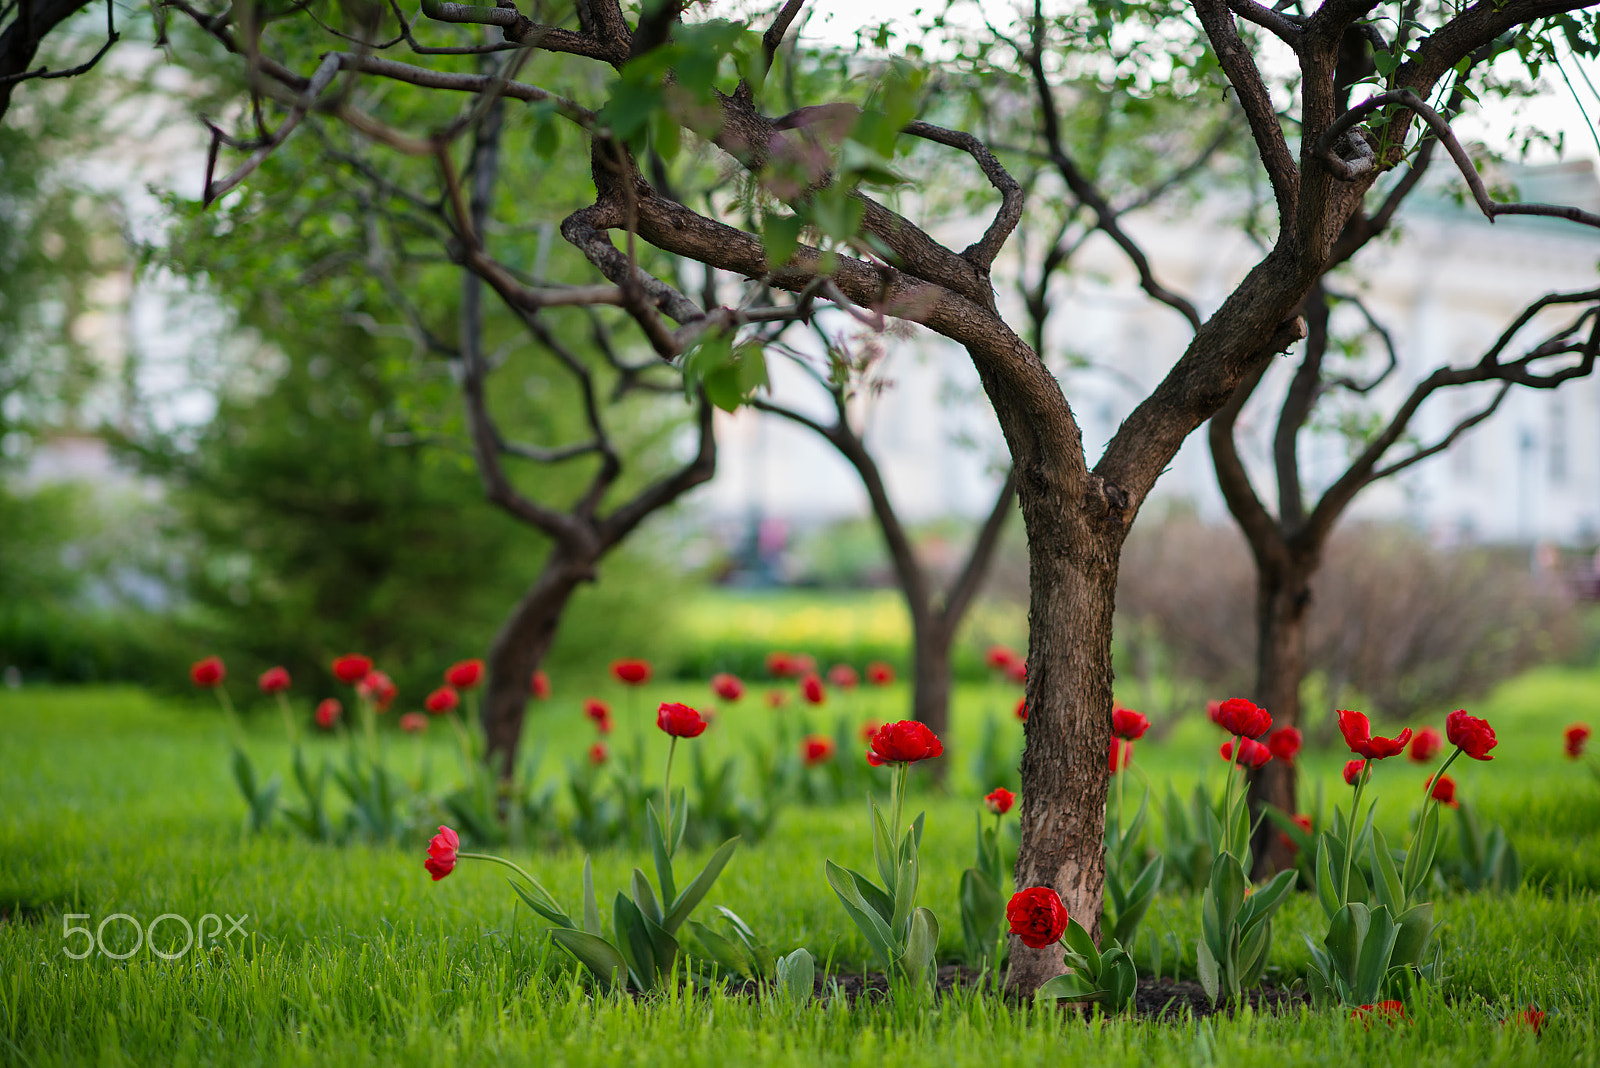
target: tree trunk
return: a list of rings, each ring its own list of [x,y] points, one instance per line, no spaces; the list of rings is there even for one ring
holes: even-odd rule
[[[943,740],[948,736],[951,677],[950,661],[951,629],[938,621],[913,616],[913,718],[925,724]],[[929,773],[936,782],[943,783],[948,777],[949,760],[939,760],[929,763]]]
[[[531,676],[546,656],[556,633],[560,618],[578,585],[593,578],[593,562],[567,554],[558,547],[553,549],[537,581],[521,598],[492,643],[488,663],[488,685],[482,712],[482,725],[487,742],[485,759],[506,782],[513,778]]]
[[[1059,893],[1069,912],[1098,943],[1104,872],[1104,830],[1112,693],[1111,634],[1121,530],[1096,529],[1078,516],[1061,516],[1058,499],[1031,500],[1024,491],[1023,504],[1029,532],[1031,579],[1026,738],[1022,764],[1021,844],[1016,869],[1016,887],[1051,886]],[[1060,948],[1030,949],[1012,936],[1009,989],[1028,993],[1064,970]]]
[[[1299,561],[1286,567],[1263,567],[1258,569],[1257,621],[1258,625],[1258,661],[1255,700],[1272,715],[1274,729],[1301,725],[1300,690],[1306,670],[1306,630],[1311,599],[1310,580],[1312,565]],[[1297,810],[1295,764],[1274,759],[1251,775],[1248,797],[1254,818],[1259,818],[1263,805],[1269,803],[1292,816]],[[1254,878],[1261,878],[1294,865],[1294,855],[1271,820],[1262,819],[1252,842]]]

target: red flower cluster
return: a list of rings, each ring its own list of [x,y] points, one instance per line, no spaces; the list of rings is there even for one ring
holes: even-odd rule
[[[479,658],[454,663],[445,673],[445,681],[458,690],[469,690],[476,687],[481,682],[484,672],[484,662]]]
[[[1486,720],[1470,715],[1464,710],[1455,710],[1446,717],[1446,735],[1451,744],[1456,745],[1468,756],[1481,761],[1488,761],[1494,758],[1487,753],[1497,745],[1496,734]]]
[[[398,694],[398,687],[387,674],[381,671],[372,670],[356,686],[358,695],[373,704],[377,712],[386,712]]]
[[[274,694],[286,691],[290,688],[291,682],[290,675],[283,666],[275,666],[260,675],[258,679],[258,686],[263,694]]]
[[[1248,738],[1240,738],[1239,742],[1238,763],[1242,766],[1252,769],[1258,769],[1272,760],[1273,754],[1268,746]],[[1219,751],[1223,760],[1232,762],[1234,757],[1233,750],[1233,741],[1222,743]]]
[[[1439,753],[1443,745],[1443,736],[1433,728],[1424,726],[1417,731],[1410,744],[1407,754],[1408,761],[1420,764],[1429,762]]]
[[[1050,887],[1031,887],[1014,893],[1007,906],[1006,913],[1011,932],[1015,934],[1028,946],[1035,949],[1042,949],[1058,941],[1066,930],[1069,919],[1068,913],[1058,894]]]
[[[813,734],[803,739],[801,750],[802,761],[806,767],[813,767],[831,760],[835,754],[836,746],[832,738],[825,735]]]
[[[1115,737],[1131,742],[1138,740],[1146,733],[1150,725],[1148,718],[1138,711],[1114,705],[1112,713],[1112,732]]]
[[[630,686],[638,686],[648,681],[652,675],[652,668],[648,660],[638,659],[620,659],[613,662],[610,666],[610,672],[618,681]]]
[[[732,702],[736,702],[741,699],[745,691],[745,687],[742,681],[735,675],[728,673],[719,673],[712,676],[710,686],[713,692],[721,699]]]
[[[342,714],[342,703],[335,698],[326,698],[316,706],[314,713],[315,723],[323,730],[332,730]]]
[[[588,697],[583,703],[583,714],[594,722],[600,734],[609,734],[612,728],[611,711],[607,703],[595,697]]]
[[[801,695],[807,703],[814,705],[822,705],[826,699],[826,693],[821,678],[813,671],[805,674],[801,681],[800,686]]]
[[[1267,733],[1273,720],[1268,712],[1243,698],[1231,698],[1221,703],[1217,708],[1214,721],[1230,734],[1250,739],[1256,739]]]
[[[1113,737],[1110,741],[1108,757],[1108,766],[1110,774],[1115,774],[1125,769],[1132,763],[1134,747],[1132,742],[1126,742]]]
[[[943,744],[926,725],[918,721],[906,720],[882,726],[872,737],[867,755],[868,763],[875,767],[888,763],[913,763],[940,756],[943,752]]]
[[[1292,817],[1292,822],[1301,830],[1309,836],[1314,829],[1310,815],[1297,814]],[[1290,854],[1297,854],[1299,848],[1294,839],[1287,832],[1280,832],[1279,838],[1283,845]]]
[[[1440,775],[1436,783],[1431,776],[1427,784],[1431,787],[1430,796],[1441,804],[1454,808],[1459,808],[1459,802],[1455,799],[1456,789],[1456,783],[1449,775]]]
[[[424,705],[427,711],[436,715],[453,712],[460,705],[460,697],[456,690],[448,684],[440,687],[433,691],[425,698]]]
[[[360,654],[347,654],[332,661],[332,671],[337,680],[347,685],[354,685],[362,681],[372,670],[372,659]]]
[[[603,741],[596,741],[589,747],[588,754],[588,758],[592,766],[599,766],[605,763],[609,756],[609,752],[607,747]]]
[[[1404,751],[1414,732],[1409,728],[1403,729],[1396,738],[1390,739],[1372,736],[1368,718],[1360,712],[1349,710],[1337,710],[1340,730],[1351,751],[1369,760],[1382,760],[1396,755]]]
[[[410,712],[401,716],[398,722],[399,728],[405,733],[418,733],[428,730],[428,719],[424,714],[417,712]]]
[[[1569,726],[1564,732],[1564,746],[1566,755],[1570,759],[1576,760],[1582,755],[1586,743],[1592,732],[1587,724],[1579,723]]]
[[[195,686],[203,688],[212,688],[220,685],[226,676],[225,665],[219,656],[209,656],[191,665],[190,673],[191,679]]]
[[[1292,762],[1302,748],[1303,738],[1301,731],[1294,726],[1286,726],[1273,731],[1267,736],[1266,744],[1273,757],[1285,762]]]
[[[815,659],[808,655],[777,651],[767,654],[765,665],[770,677],[783,679],[799,677],[815,669]]]
[[[684,738],[698,737],[706,728],[707,724],[698,711],[682,703],[663,703],[658,707],[657,727],[670,736]]]
[[[827,671],[827,680],[830,685],[842,689],[854,689],[859,683],[859,676],[856,669],[846,664],[836,664]]]
[[[984,797],[985,805],[989,812],[998,816],[1002,816],[1009,812],[1014,805],[1016,794],[1000,786]]]
[[[1000,645],[993,645],[986,651],[985,662],[989,668],[1005,672],[1015,664],[1021,662],[1021,658],[1010,648]]]
[[[434,881],[442,879],[452,872],[457,862],[459,847],[459,838],[456,832],[446,826],[441,825],[438,832],[430,841],[428,847],[428,856],[424,866],[431,874]]]
[[[896,675],[892,666],[881,661],[872,661],[866,667],[866,679],[869,684],[875,686],[886,686],[891,684],[895,681]]]
[[[548,700],[552,693],[552,687],[547,673],[543,669],[534,671],[530,680],[530,691],[534,697],[540,700]]]

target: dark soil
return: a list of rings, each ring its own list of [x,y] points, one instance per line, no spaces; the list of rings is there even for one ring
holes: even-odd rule
[[[1180,1018],[1188,1014],[1198,1018],[1219,1014],[1233,1014],[1237,1006],[1224,1005],[1213,1007],[1200,984],[1194,980],[1140,978],[1132,1012],[1134,1016],[1153,1020]],[[859,999],[886,1000],[890,994],[887,977],[879,972],[865,975],[844,975],[818,976],[815,982],[815,997],[824,1000],[841,997],[852,1003]],[[1269,987],[1246,992],[1246,1001],[1256,1012],[1283,1012],[1310,1001],[1304,993]],[[975,987],[981,979],[980,972],[958,965],[948,965],[938,968],[934,997],[942,997],[956,989]],[[730,987],[729,993],[759,998],[765,993],[759,983],[746,982]],[[1064,1002],[1063,1011],[1075,1011]]]

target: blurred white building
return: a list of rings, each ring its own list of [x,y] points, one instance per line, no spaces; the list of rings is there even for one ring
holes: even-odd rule
[[[1359,298],[1392,335],[1400,366],[1362,406],[1391,413],[1416,382],[1437,366],[1473,364],[1526,305],[1546,293],[1600,286],[1600,232],[1558,220],[1503,217],[1493,224],[1449,195],[1457,180],[1414,196],[1393,236],[1365,249],[1337,285]],[[1364,492],[1351,516],[1407,522],[1442,541],[1551,542],[1591,546],[1600,536],[1600,379],[1599,375],[1550,390],[1513,389],[1493,418],[1470,431],[1452,449]],[[888,341],[880,372],[888,388],[857,400],[857,416],[903,515],[912,520],[945,515],[979,516],[988,510],[1006,457],[1000,433],[964,351],[915,327],[910,336]],[[1084,246],[1072,275],[1057,290],[1047,359],[1055,366],[1088,362],[1060,373],[1093,460],[1133,406],[1152,389],[1186,345],[1191,331],[1179,315],[1145,297],[1130,266],[1110,241],[1097,237]],[[719,476],[697,499],[726,526],[752,520],[802,525],[868,513],[866,494],[849,464],[813,432],[772,417],[743,411],[722,419]],[[1163,284],[1190,296],[1205,314],[1218,305],[1262,254],[1215,204],[1187,216],[1130,216],[1127,228],[1143,243]],[[1227,522],[1202,431],[1192,435],[1156,488],[1155,501],[1186,500],[1207,518]],[[1514,171],[1521,198],[1600,210],[1600,182],[1587,161]],[[1292,352],[1270,372],[1240,420],[1247,462],[1263,477],[1276,408],[1295,365]],[[1414,439],[1429,443],[1492,396],[1493,385],[1441,391],[1414,421]],[[1351,446],[1332,430],[1302,436],[1302,473],[1308,492],[1317,492],[1343,469]],[[824,394],[806,375],[772,359],[774,395],[825,419],[832,415]],[[1350,369],[1370,371],[1387,360],[1373,335],[1368,357]],[[1271,495],[1273,478],[1257,477],[1261,492]]]

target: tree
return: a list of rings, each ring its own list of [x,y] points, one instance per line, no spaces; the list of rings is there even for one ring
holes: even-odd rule
[[[120,38],[115,22],[115,4],[110,0],[106,4],[106,39],[99,49],[81,62],[66,68],[51,68],[48,64],[33,66],[45,38],[75,15],[89,7],[89,0],[15,0],[0,7],[0,123],[4,120],[16,87],[26,81],[71,78],[89,72]]]
[[[1456,10],[1412,7],[1396,41],[1383,38],[1362,0],[1329,0],[1310,14],[1276,12],[1248,0],[1195,0],[1191,8],[1090,6],[1091,36],[1060,39],[1076,22],[1047,20],[1040,5],[1014,49],[1016,63],[1050,69],[1064,59],[1122,61],[1114,29],[1140,39],[1142,56],[1171,56],[1172,81],[1199,96],[1229,85],[1249,124],[1258,165],[1272,188],[1276,230],[1270,249],[1195,333],[1162,382],[1138,404],[1091,467],[1076,417],[1056,377],[998,310],[991,273],[1024,208],[1024,190],[986,143],[973,134],[919,120],[921,76],[915,62],[885,63],[866,94],[846,92],[772,116],[785,79],[768,77],[805,0],[787,0],[763,30],[724,21],[688,22],[676,0],[645,4],[633,26],[613,0],[576,5],[577,29],[537,23],[514,8],[427,2],[429,19],[500,27],[510,53],[494,73],[467,75],[351,51],[325,52],[308,77],[273,55],[256,29],[194,13],[220,41],[248,55],[260,86],[290,109],[278,128],[217,190],[241,179],[317,107],[393,147],[435,157],[449,188],[456,257],[514,307],[537,313],[551,299],[487,255],[454,184],[454,141],[488,112],[481,99],[427,138],[397,130],[370,115],[361,85],[394,79],[449,92],[527,100],[582,130],[591,151],[592,201],[565,215],[561,234],[609,281],[591,300],[616,302],[635,319],[660,357],[681,362],[694,380],[756,384],[740,372],[760,355],[736,343],[735,329],[758,319],[746,308],[703,308],[646,267],[639,250],[645,245],[795,296],[764,315],[802,317],[819,302],[919,323],[967,348],[1007,439],[1029,542],[1031,627],[1018,884],[1055,886],[1072,912],[1098,926],[1104,867],[1102,843],[1112,696],[1111,626],[1119,554],[1129,526],[1179,445],[1273,357],[1306,334],[1298,310],[1380,177],[1410,156],[1428,100],[1515,43],[1515,30],[1585,7],[1585,0],[1487,0]],[[963,152],[999,197],[985,233],[963,250],[952,249],[864,188],[896,177],[891,163],[901,137]],[[727,155],[765,209],[759,233],[695,211],[664,194],[650,172],[669,165],[684,128]],[[615,71],[599,109],[517,79],[536,49],[587,60]],[[1351,27],[1381,40],[1384,91],[1343,113],[1333,77]],[[1241,37],[1236,12],[1289,48],[1274,86],[1300,131],[1297,159],[1257,58],[1268,46]],[[1058,954],[1013,945],[1010,984],[1025,993],[1061,969]],[[1032,149],[1059,125],[1058,103],[1048,79],[1041,79]],[[1568,209],[1490,204],[1486,210],[1558,213],[1589,225],[1600,220]],[[1570,33],[1591,48],[1595,23],[1586,13]]]

